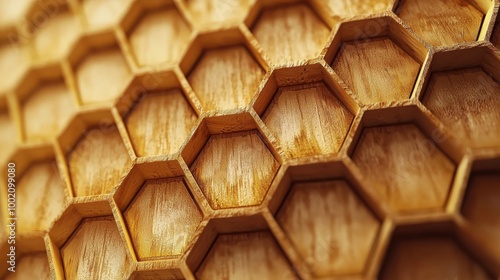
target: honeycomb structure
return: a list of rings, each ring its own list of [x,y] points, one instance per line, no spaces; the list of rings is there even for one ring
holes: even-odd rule
[[[500,279],[500,0],[58,0],[0,0],[0,221],[0,279],[479,279]],[[11,165],[15,163],[16,209],[13,215],[8,208]],[[9,238],[15,235],[16,273],[8,271]],[[14,216],[18,219],[15,233],[8,225]]]

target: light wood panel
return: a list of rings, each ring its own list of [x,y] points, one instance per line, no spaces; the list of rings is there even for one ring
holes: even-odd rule
[[[485,239],[490,243],[490,247],[496,252],[497,256],[500,256],[500,216],[497,214],[500,213],[500,183],[500,173],[495,173],[477,173],[472,175],[468,185],[462,208],[462,215],[470,222],[474,225],[474,228],[480,231]]]
[[[46,251],[27,255],[21,257],[16,267],[16,272],[14,273],[8,272],[8,273],[5,279],[8,280],[21,280],[32,279],[47,280],[52,279],[51,277],[50,270]]]
[[[294,273],[270,232],[264,230],[263,232],[245,233],[218,236],[209,253],[196,273],[196,277],[201,280],[208,279],[239,279],[243,280],[248,279],[294,279]]]
[[[410,96],[420,68],[420,64],[416,61],[397,45],[389,37],[381,37],[368,40],[344,42],[332,65],[333,68],[340,77],[348,86],[359,100],[364,104],[383,102],[387,103],[392,101],[408,99]]]
[[[227,24],[231,23],[242,22],[250,7],[254,0],[214,0],[210,1],[202,0],[184,0],[183,2],[187,10],[194,22],[193,23],[199,28],[208,28],[213,27],[214,24]]]
[[[345,107],[323,83],[315,83],[296,86],[279,88],[274,98],[262,118],[264,122],[278,140],[288,157],[293,158],[308,156],[332,154],[338,152],[350,127],[353,116]]]
[[[329,14],[334,20],[339,21],[343,19],[348,18],[355,16],[371,14],[378,13],[386,11],[391,10],[394,1],[390,0],[330,0],[325,1],[321,1],[327,6]]]
[[[128,274],[130,263],[127,257],[125,245],[120,237],[116,224],[111,216],[107,217],[93,218],[84,219],[79,227],[61,249],[61,255],[66,279],[84,280],[93,279],[124,279]]]
[[[305,262],[318,277],[324,277],[336,275],[355,274],[363,273],[372,247],[377,236],[380,224],[377,219],[344,180],[333,180],[329,181],[295,183],[277,215],[277,219],[285,232],[290,238]]]
[[[76,16],[71,12],[67,10],[60,10],[43,24],[38,27],[40,27],[35,33],[32,41],[34,58],[40,62],[44,62],[52,60],[56,60],[64,58],[69,51],[72,45],[81,33],[81,27]]]
[[[25,136],[28,140],[43,141],[49,140],[59,133],[61,129],[65,126],[70,117],[75,113],[77,109],[75,101],[68,89],[62,80],[53,82],[46,83],[36,88],[22,104],[22,113]]]
[[[118,23],[118,22],[123,16],[127,10],[129,4],[133,0],[78,0],[81,6],[81,11],[86,23],[87,27],[92,30],[100,29],[104,29],[112,26]]]
[[[396,12],[416,33],[429,43],[435,46],[448,45],[459,43],[475,41],[478,35],[484,15],[465,0],[422,0],[418,1],[408,0],[400,0]]]
[[[2,81],[0,84],[0,94],[12,89],[12,88],[16,86],[24,72],[26,71],[29,65],[29,58],[28,53],[25,47],[27,46],[15,41],[11,42],[7,41],[8,42],[0,42],[0,76],[2,77]]]
[[[200,101],[205,111],[216,110],[225,110],[235,108],[240,108],[246,106],[256,92],[265,72],[244,46],[236,46],[226,48],[212,49],[205,52],[198,63],[188,77],[189,82]]]
[[[0,0],[0,28],[15,24],[18,21],[26,14],[29,7],[33,4],[34,0],[20,0],[16,1],[6,0]]]
[[[124,213],[124,217],[133,242],[136,253],[141,261],[165,258],[179,257],[184,251],[186,247],[191,241],[193,234],[201,220],[202,216],[181,178],[167,179],[147,180],[128,208]]]
[[[190,30],[187,24],[175,8],[172,6],[165,9],[148,11],[140,20],[131,32],[129,38],[137,63],[142,66],[158,65],[166,63],[171,64],[177,63],[180,59],[190,40]]]
[[[500,84],[480,68],[472,68],[468,69],[433,73],[422,102],[460,139],[469,145],[476,148],[485,147],[500,147],[500,129],[500,110]]]
[[[266,9],[262,13],[252,28],[252,31],[267,55],[269,56],[272,62],[281,64],[305,60],[314,58],[318,56],[325,45],[330,29],[314,12],[307,4],[297,4],[295,5],[279,6]],[[289,31],[293,25],[293,32]]]
[[[252,131],[235,133],[212,135],[190,169],[206,197],[212,208],[216,209],[255,205],[260,204],[267,191],[272,180],[279,167],[279,163],[264,144],[257,131]]]
[[[66,202],[65,190],[66,186],[59,173],[57,164],[54,160],[50,160],[33,164],[20,179],[17,186],[17,216],[20,221],[23,221],[18,224],[17,231],[20,234],[28,234],[37,231],[46,231],[55,220],[62,212]]]
[[[7,158],[14,148],[17,142],[18,142],[17,137],[16,127],[7,110],[7,108],[2,108],[4,109],[0,109],[0,135],[3,135],[0,138],[0,145],[3,149],[0,149],[0,162],[2,162],[7,159]]]
[[[122,53],[117,47],[91,51],[77,67],[75,71],[76,79],[79,93],[82,104],[92,104],[109,101],[113,100],[121,94],[131,77],[131,73],[129,69]]]
[[[197,119],[198,118],[180,90],[176,89],[162,92],[148,94],[144,95],[126,118],[125,123],[129,132],[132,143],[138,156],[150,156],[166,154],[173,154],[177,152],[186,139],[188,135],[193,128]]]
[[[98,128],[89,129],[85,135],[78,142],[68,156],[69,173],[70,173],[73,190],[75,196],[87,196],[103,194],[107,194],[115,187],[118,180],[124,173],[130,163],[130,159],[121,137],[116,127],[116,125],[105,130]]]
[[[460,247],[452,237],[439,235],[430,235],[432,236],[414,237],[408,237],[395,240],[389,250],[380,278],[385,280],[442,279],[493,279]]]
[[[387,204],[396,212],[404,213],[441,210],[445,203],[453,180],[455,165],[436,145],[432,140],[428,138],[413,124],[401,124],[388,126],[365,128],[357,144],[352,158],[363,173],[367,181],[367,185],[381,202]]]

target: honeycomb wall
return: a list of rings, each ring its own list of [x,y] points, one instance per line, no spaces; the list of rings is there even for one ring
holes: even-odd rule
[[[500,223],[497,212],[500,201],[500,0],[306,0],[30,0],[14,1],[0,0],[0,221],[0,252],[4,259],[10,251],[8,197],[8,163],[15,163],[16,221],[16,273],[9,272],[7,262],[0,261],[0,279],[432,279],[500,279]]]

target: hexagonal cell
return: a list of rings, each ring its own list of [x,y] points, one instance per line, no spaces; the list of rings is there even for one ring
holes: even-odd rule
[[[332,65],[333,68],[363,104],[368,104],[380,102],[388,102],[410,98],[412,90],[420,69],[420,63],[401,48],[389,37],[380,37],[361,40],[348,41],[343,43]]]
[[[129,273],[128,269],[130,262],[127,256],[125,245],[121,238],[116,224],[112,216],[107,217],[89,218],[84,219],[79,227],[74,232],[70,238],[61,249],[61,257],[64,269],[64,274],[67,279],[126,279]]]
[[[326,277],[336,275],[358,274],[363,273],[379,229],[380,223],[374,215],[352,190],[347,182],[343,180],[330,180],[314,182],[302,182],[294,184],[287,198],[277,214],[277,220],[306,263],[317,277]]]
[[[455,168],[455,164],[447,155],[443,153],[433,140],[429,138],[414,124],[398,124],[394,125],[364,128],[352,156],[353,160],[366,177],[374,194],[381,201],[389,205],[393,211],[403,214],[438,210],[444,208],[453,179]]]
[[[395,11],[397,15],[401,18],[418,34],[425,40],[434,46],[449,45],[466,42],[475,41],[478,35],[484,15],[466,0],[440,0],[436,1],[428,0],[421,1],[401,0],[398,5]]]
[[[146,180],[139,192],[123,214],[138,258],[140,261],[179,257],[184,251],[187,245],[189,244],[198,225],[202,221],[202,216],[181,178],[171,178],[167,179]]]
[[[16,93],[20,99],[24,136],[28,141],[47,141],[53,139],[67,123],[69,119],[77,110],[76,103],[72,94],[66,85],[60,73],[53,73],[57,77],[46,78],[43,73],[51,72],[52,69],[45,69],[41,68],[29,74],[24,80],[21,87],[16,90]]]
[[[118,22],[123,16],[127,11],[132,0],[78,0],[81,6],[82,10],[82,14],[89,29],[104,29],[112,26],[118,23]]]
[[[28,10],[35,1],[33,0],[22,0],[18,1],[0,0],[0,29],[1,29],[10,25],[14,25],[17,21],[21,21],[21,20],[25,15],[28,11]]]
[[[111,125],[104,129],[101,127],[91,127],[76,143],[73,149],[68,152],[67,159],[69,172],[71,179],[74,196],[88,196],[104,194],[108,194],[116,185],[119,179],[124,173],[130,163],[130,157],[116,126]]]
[[[272,62],[281,64],[301,61],[318,57],[327,40],[330,29],[315,13],[311,7],[306,4],[295,4],[293,5],[272,7],[264,10],[252,27],[252,31],[263,48],[265,53],[268,54]],[[293,26],[294,31],[290,32],[290,26]]]
[[[282,279],[288,275],[295,275],[288,261],[281,251],[279,246],[272,235],[268,230],[259,232],[232,234],[224,234],[218,236],[210,251],[196,273],[197,279],[213,279],[215,275],[217,279]]]
[[[500,84],[494,77],[485,72],[483,68],[476,67],[459,70],[440,72],[434,72],[431,77],[424,96],[422,102],[458,137],[474,148],[495,147],[499,147],[500,131],[500,116],[498,109],[500,106]]]
[[[416,237],[399,237],[393,240],[386,257],[384,265],[379,276],[383,280],[398,279],[483,279],[493,279],[460,245],[451,235],[440,234],[427,235]]]
[[[191,16],[195,24],[201,29],[212,27],[215,25],[242,22],[252,4],[256,1],[252,0],[215,0],[211,1],[199,0],[184,0],[183,2]]]
[[[124,120],[130,135],[131,141],[138,156],[150,156],[177,153],[189,134],[193,128],[197,119],[196,114],[184,96],[180,89],[172,89],[159,92],[149,93],[142,95],[135,106],[131,110]]]
[[[245,46],[241,45],[207,50],[200,59],[188,77],[189,82],[200,101],[205,111],[218,110],[225,110],[246,107],[255,93],[264,75],[264,71]]]
[[[280,87],[277,92],[274,98],[262,117],[263,121],[277,139],[280,144],[285,151],[288,157],[295,158],[306,156],[333,154],[338,152],[350,127],[354,117],[323,82],[285,87]]]
[[[217,209],[257,205],[261,203],[280,165],[276,159],[263,142],[259,133],[256,129],[248,131],[212,135],[190,168],[202,191],[206,197],[212,208]]]
[[[145,7],[145,13],[138,18],[131,18],[130,27],[126,27],[128,36],[137,64],[141,66],[152,66],[164,64],[174,64],[178,63],[186,48],[189,42],[191,34],[190,28],[178,11],[175,6],[171,5],[156,7]],[[134,16],[137,12],[133,11],[130,16]],[[162,33],[162,37],[157,35]]]
[[[394,1],[388,0],[367,1],[361,0],[328,0],[323,2],[328,9],[328,13],[334,20],[339,21],[356,16],[362,15],[373,14],[391,10]]]
[[[69,51],[72,44],[76,41],[80,34],[82,28],[76,15],[65,6],[56,6],[52,8],[56,11],[56,13],[39,25],[35,25],[38,29],[34,31],[34,33],[29,36],[33,36],[31,42],[33,50],[33,57],[37,62],[56,61],[66,56]],[[34,15],[41,14],[46,15],[46,10],[41,10],[33,13]]]
[[[46,252],[40,252],[22,256],[17,264],[15,273],[8,273],[5,279],[8,280],[38,279],[43,280],[47,280],[52,279],[51,277],[49,264],[47,254]]]
[[[65,189],[66,185],[60,175],[56,161],[53,159],[41,161],[34,163],[21,175],[17,184],[17,190],[16,194],[17,200],[17,218],[23,222],[18,224],[17,229],[18,234],[31,234],[37,231],[46,231],[61,213],[67,200]]]
[[[2,77],[2,81],[0,84],[0,94],[4,93],[12,89],[16,86],[19,81],[21,77],[28,68],[29,64],[29,55],[27,49],[25,45],[18,41],[11,42],[0,42],[0,76]]]
[[[498,202],[500,198],[500,171],[491,171],[487,172],[478,172],[471,175],[467,188],[461,211],[463,216],[473,225],[473,227],[481,232],[481,238],[486,238],[497,255],[500,256],[500,218],[498,214],[500,210],[500,207]]]

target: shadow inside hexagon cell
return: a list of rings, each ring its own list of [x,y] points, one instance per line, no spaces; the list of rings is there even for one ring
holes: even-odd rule
[[[0,151],[0,162],[3,163],[14,149],[18,140],[17,130],[14,122],[11,117],[10,110],[7,104],[7,99],[4,97],[0,97],[0,144],[2,148]]]

